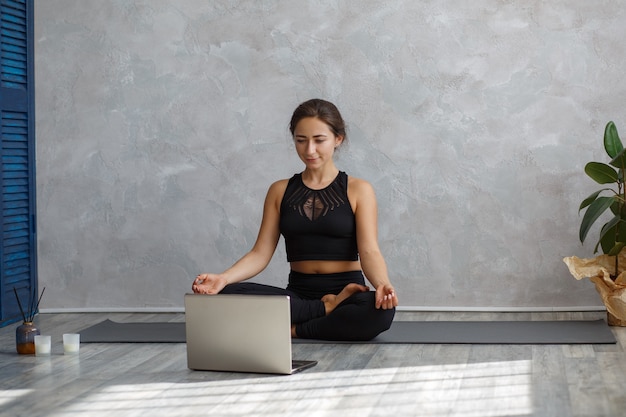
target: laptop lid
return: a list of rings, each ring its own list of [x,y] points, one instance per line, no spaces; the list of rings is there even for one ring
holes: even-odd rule
[[[300,368],[294,369],[292,365],[291,331],[289,297],[280,295],[241,295],[229,294],[217,295],[185,294],[186,335],[188,368],[196,370],[288,374],[315,365],[313,361],[302,361]]]

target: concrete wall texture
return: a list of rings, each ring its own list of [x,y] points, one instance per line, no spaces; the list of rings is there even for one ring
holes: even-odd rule
[[[582,172],[585,162],[604,159],[602,137],[605,124],[611,119],[626,133],[624,70],[626,66],[626,5],[625,1],[539,0],[318,1],[238,0],[35,0],[39,287],[47,287],[42,308],[179,308],[197,273],[222,271],[249,250],[256,239],[264,196],[270,183],[302,170],[286,127],[293,110],[300,102],[317,96],[336,102],[348,123],[350,145],[339,153],[337,167],[373,183],[379,199],[380,243],[402,305],[441,308],[552,308],[600,306],[602,302],[590,283],[572,279],[561,259],[568,255],[592,257],[597,229],[584,247],[578,240],[579,202],[598,187]],[[288,270],[282,239],[271,265],[255,280],[285,286]]]

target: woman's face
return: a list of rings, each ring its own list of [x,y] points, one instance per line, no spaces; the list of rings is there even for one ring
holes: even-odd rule
[[[332,162],[335,148],[340,144],[343,138],[335,135],[327,124],[319,119],[314,117],[307,117],[298,122],[294,131],[294,141],[297,152],[300,158],[305,164],[307,168],[314,169],[318,169],[323,167],[330,161]]]

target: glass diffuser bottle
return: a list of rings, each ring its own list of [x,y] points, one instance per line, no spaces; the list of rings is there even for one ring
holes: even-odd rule
[[[40,330],[35,326],[33,322],[26,321],[16,328],[16,347],[17,353],[22,354],[35,354],[35,349],[34,336],[40,334]]]

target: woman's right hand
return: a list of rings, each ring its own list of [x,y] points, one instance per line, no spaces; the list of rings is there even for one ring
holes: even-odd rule
[[[204,273],[197,276],[192,285],[192,289],[194,293],[205,294],[217,294],[228,284],[227,280],[220,275],[216,274]]]

